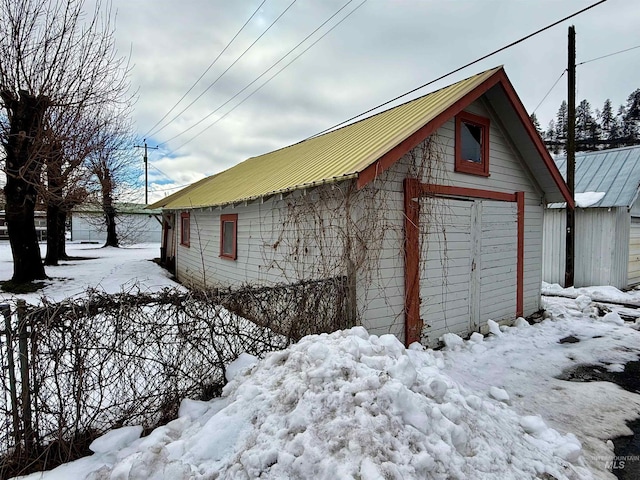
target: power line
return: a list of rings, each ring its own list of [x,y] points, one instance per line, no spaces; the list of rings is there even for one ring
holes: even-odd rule
[[[640,48],[640,45],[614,52],[591,59],[576,64],[576,67],[602,59],[607,58],[612,56],[630,51],[635,49]],[[546,99],[551,92],[555,87],[567,71],[566,68],[550,89],[538,104],[535,108],[532,113],[535,113],[537,110]]]
[[[551,92],[556,86],[561,79],[567,71],[567,69],[565,69],[558,78],[549,90],[535,108],[532,113],[535,113],[540,106],[546,99]]]
[[[640,48],[640,45],[632,47],[626,49],[615,52],[598,57],[576,64],[576,66],[578,66],[595,61],[609,57],[632,50],[639,48]]]
[[[153,185],[151,191],[152,193],[159,192],[168,191],[177,189],[185,187],[191,185],[191,183],[187,183],[189,184],[185,184],[171,187],[163,188],[153,188]]]
[[[263,0],[261,4],[256,9],[228,43],[218,55],[209,65],[196,81],[193,84],[162,118],[155,123],[143,137],[147,138],[152,131],[176,108],[193,89],[205,75],[214,65],[235,40],[244,29],[258,12],[267,0]]]
[[[341,126],[391,103],[434,83],[477,63],[518,44],[563,22],[589,10],[607,1],[608,0],[599,0],[599,1],[559,20],[532,33],[496,50],[477,59],[453,70],[439,77],[383,103],[324,130],[311,136],[306,138],[305,140],[321,135]]]
[[[190,103],[161,128],[152,133],[156,135],[174,121],[188,109],[197,101],[219,81],[241,58],[262,38],[297,1],[298,0],[293,0],[287,7],[260,35],[257,39],[253,42],[234,60],[232,64],[227,67],[215,80]]]
[[[164,172],[154,165],[150,163],[149,164],[152,168],[156,170],[166,178],[171,181],[175,183],[175,180],[173,179]]]
[[[294,47],[261,74],[225,102],[199,121],[173,137],[162,143],[164,144],[186,133],[210,117],[240,95],[281,62],[307,40],[336,16],[345,8],[355,0],[350,0],[327,19]],[[296,60],[310,49],[363,5],[368,0],[363,0],[359,5],[341,19],[321,36],[284,66],[259,87],[219,118],[180,146],[175,150],[178,150],[195,139],[225,117],[257,92]]]

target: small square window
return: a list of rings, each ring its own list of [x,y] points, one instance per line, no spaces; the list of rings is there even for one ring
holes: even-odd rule
[[[190,213],[186,212],[181,212],[180,236],[180,241],[181,245],[189,247],[190,245]]]
[[[483,176],[489,176],[489,119],[465,112],[461,112],[456,116],[455,123],[456,127],[455,136],[455,171]]]
[[[220,257],[236,260],[237,256],[237,214],[220,215]]]

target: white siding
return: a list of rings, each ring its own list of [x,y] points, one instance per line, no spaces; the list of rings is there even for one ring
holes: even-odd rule
[[[636,217],[631,217],[630,231],[629,250],[628,277],[628,285],[632,286],[640,284],[640,218]]]
[[[579,287],[587,286],[608,285],[623,289],[628,286],[627,277],[629,265],[629,240],[630,218],[625,207],[618,208],[598,208],[576,209],[575,218],[575,237],[574,286]],[[548,209],[545,216],[544,237],[544,280],[549,283],[558,283],[564,286],[565,254],[565,237],[566,213],[564,209]]]
[[[453,120],[446,123],[437,133],[438,141],[444,146],[445,162],[445,172],[439,176],[445,180],[437,183],[509,193],[520,191],[525,192],[524,260],[524,295],[523,304],[525,316],[534,313],[540,309],[540,292],[542,277],[542,230],[544,202],[543,194],[533,179],[532,175],[523,162],[515,147],[504,133],[503,128],[498,119],[479,100],[466,109],[473,113],[489,117],[491,121],[490,134],[490,174],[488,178],[454,172],[453,158],[454,152],[454,124]],[[486,322],[487,318],[483,318],[481,322]]]
[[[538,311],[541,307],[540,303],[542,272],[542,245],[544,210],[542,204],[527,204],[525,207],[525,220],[524,235],[525,239],[524,254],[524,296],[523,301],[524,315],[529,315]]]
[[[530,315],[540,309],[540,294],[542,275],[542,230],[544,198],[516,150],[503,133],[502,126],[481,102],[475,102],[467,111],[491,118],[490,137],[490,177],[482,177],[454,172],[454,121],[450,120],[432,136],[434,146],[429,172],[420,179],[429,183],[476,188],[512,194],[518,191],[525,191],[524,260],[524,315]],[[394,333],[402,338],[404,331],[404,273],[402,212],[403,206],[403,179],[414,175],[421,169],[411,158],[420,158],[420,147],[418,147],[372,183],[379,188],[385,188],[388,210],[384,212],[388,219],[394,219],[398,226],[388,231],[380,261],[388,273],[383,282],[368,284],[368,296],[378,298],[373,309],[367,309],[362,323],[375,333]],[[480,300],[477,301],[477,321],[481,328],[489,318],[513,318],[515,314],[515,272],[512,285],[504,277],[498,290],[503,296],[499,309],[494,311],[485,305],[484,313],[480,312]],[[471,318],[463,319],[458,316],[464,308],[453,304],[452,295],[447,295],[447,319],[454,317],[456,327],[466,324],[476,328]],[[429,325],[432,318],[438,319],[438,312],[446,311],[437,305],[430,307],[429,298],[422,297],[421,302],[425,324]],[[434,208],[429,214],[435,224],[447,223],[450,212],[447,208]],[[453,288],[458,279],[449,274],[445,286],[440,285],[441,290]],[[500,263],[489,255],[484,265],[489,271]],[[503,207],[509,210],[510,219],[513,220],[515,204],[505,203]],[[510,257],[510,265],[504,275],[511,275],[513,257]],[[487,285],[483,287],[488,297],[491,287]],[[359,282],[359,295],[362,288],[365,282]],[[459,308],[456,314],[449,307]],[[467,297],[472,301],[470,292]],[[431,336],[439,335],[436,331]]]
[[[555,284],[564,285],[565,276],[566,242],[566,213],[565,209],[546,209],[544,215],[543,242],[543,280],[548,283]]]
[[[315,279],[346,274],[341,259],[343,246],[339,232],[344,222],[341,216],[330,216],[335,207],[330,203],[318,202],[317,208],[310,209],[316,202],[313,191],[307,198],[299,192],[285,199],[274,198],[263,203],[258,201],[245,205],[220,209],[201,209],[192,211],[190,219],[191,230],[189,247],[178,244],[177,277],[181,281],[207,287],[236,287],[246,284],[256,284],[265,285],[297,281],[305,279]],[[221,214],[237,214],[237,260],[220,257],[220,218]],[[298,214],[295,210],[296,203],[308,207]]]
[[[124,244],[145,243],[159,243],[161,240],[161,224],[153,215],[145,214],[118,214],[116,218],[116,229],[120,242]],[[106,228],[101,214],[80,214],[74,213],[71,220],[72,232],[71,241],[106,242]]]
[[[348,193],[349,181],[312,190],[303,199],[300,191],[286,198],[210,211],[193,211],[191,221],[191,247],[177,246],[177,275],[181,282],[212,285],[236,286],[241,284],[292,281],[303,278],[320,278],[328,274],[344,274],[346,270],[343,259],[346,246],[340,241],[347,226],[352,230],[351,238],[360,239],[352,246],[350,257],[358,259],[356,282],[358,313],[361,323],[373,334],[392,333],[404,339],[404,248],[403,179],[417,175],[426,165],[412,159],[421,155],[419,146],[358,193]],[[454,122],[450,120],[432,136],[434,149],[427,169],[431,173],[420,178],[423,182],[483,189],[512,194],[518,191],[525,192],[525,260],[524,315],[539,310],[541,270],[542,195],[497,121],[481,102],[475,102],[468,111],[491,118],[490,141],[490,177],[484,177],[454,172]],[[219,258],[219,216],[223,213],[238,213],[238,259],[234,261]],[[499,313],[487,308],[477,316],[495,315],[505,318],[507,309],[512,309],[510,317],[515,316],[515,283],[500,277],[498,293],[488,284],[482,290],[487,298],[496,294],[513,297],[513,307],[502,301]],[[489,248],[488,242],[483,265],[487,272],[506,268]],[[469,333],[469,293],[465,306],[455,314],[457,325],[466,325],[459,333]],[[450,223],[453,233],[455,223],[445,209],[432,212],[431,220],[437,224]],[[435,305],[429,307],[429,298],[422,298],[428,316],[438,308],[449,317],[452,297],[447,299],[447,308]],[[295,208],[298,203],[316,206],[316,211]],[[446,278],[449,285],[454,285],[457,280],[451,272]],[[437,268],[437,260],[428,258],[429,268]],[[438,246],[429,244],[429,249],[434,255]],[[345,210],[344,203],[348,197],[350,206]],[[486,325],[487,317],[478,320]],[[179,240],[179,227],[174,233]],[[446,250],[454,251],[452,243]],[[348,213],[350,220],[343,218]]]

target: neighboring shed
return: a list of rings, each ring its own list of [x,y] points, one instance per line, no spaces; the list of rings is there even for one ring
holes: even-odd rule
[[[600,151],[576,153],[575,186],[577,208],[575,212],[575,242],[574,283],[575,287],[598,285],[608,285],[623,289],[640,283],[640,206],[637,201],[640,184],[640,146],[634,146]],[[566,211],[562,203],[550,204],[545,217],[544,234],[543,281],[564,285],[566,226]],[[555,160],[564,177],[566,173],[566,157]]]
[[[416,340],[430,345],[438,343],[444,333],[451,332],[463,335],[486,328],[487,320],[504,321],[536,312],[540,307],[543,212],[547,202],[571,201],[567,187],[501,66],[344,127],[267,154],[251,158],[223,172],[203,180],[150,206],[163,209],[164,226],[162,258],[174,263],[178,280],[198,286],[236,288],[247,284],[269,288],[281,284],[300,285],[343,277],[346,290],[326,296],[325,302],[346,302],[354,308],[347,310],[348,324],[361,324],[374,334],[393,333],[408,344]]]
[[[123,244],[146,243],[160,243],[162,229],[160,219],[161,209],[147,209],[145,204],[120,203],[115,205],[117,213],[116,220],[116,229],[119,240]],[[107,236],[103,210],[99,205],[86,204],[76,207],[71,213],[71,241],[105,242]]]

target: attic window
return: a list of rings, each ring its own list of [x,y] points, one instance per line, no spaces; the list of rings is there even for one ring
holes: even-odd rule
[[[237,214],[226,214],[220,216],[220,257],[236,260],[237,256]]]
[[[181,212],[180,235],[180,244],[189,247],[190,245],[190,212]]]
[[[461,112],[456,116],[455,123],[456,127],[455,138],[455,171],[483,176],[489,176],[489,119],[466,112]]]

